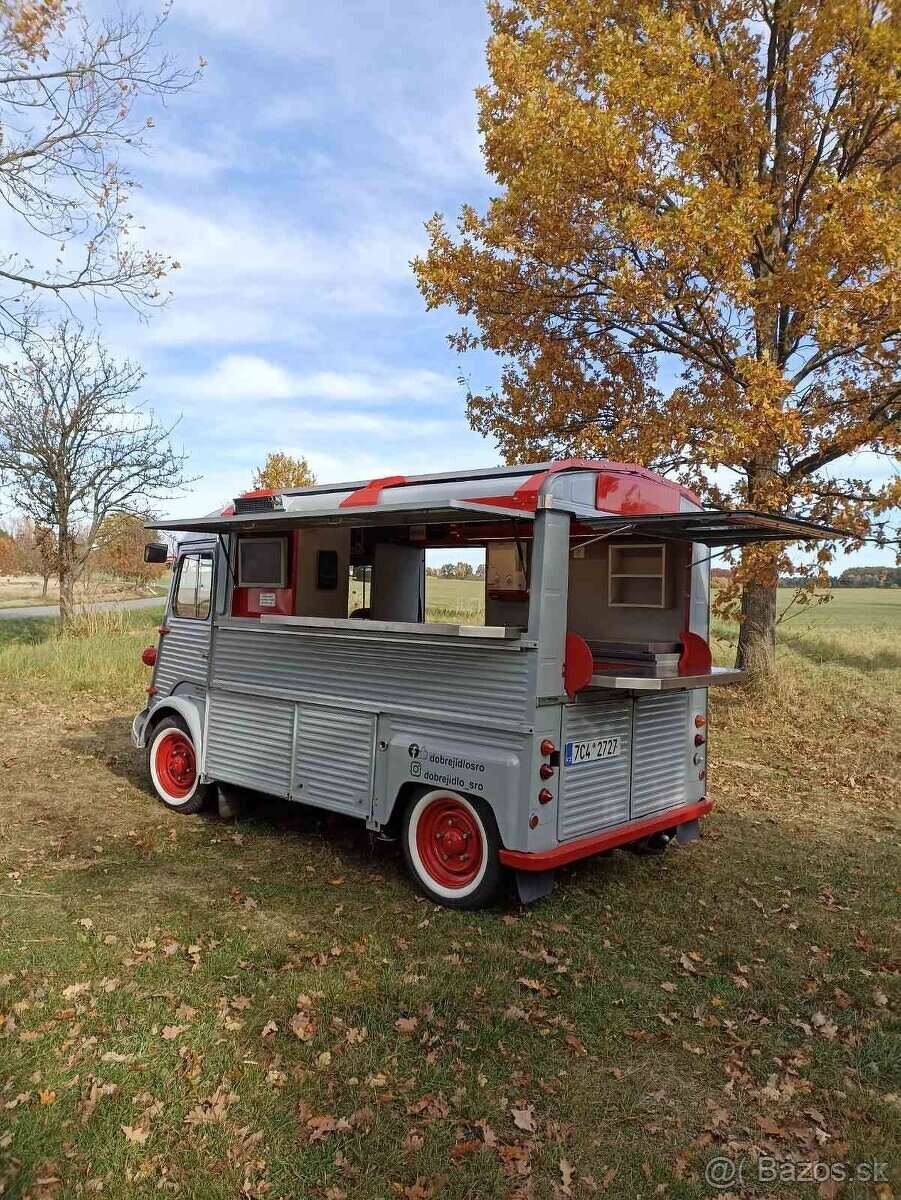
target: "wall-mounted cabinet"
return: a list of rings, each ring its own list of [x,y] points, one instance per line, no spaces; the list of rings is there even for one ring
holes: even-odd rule
[[[666,570],[666,548],[664,544],[651,544],[625,543],[611,545],[609,555],[608,603],[612,607],[655,608],[662,609],[668,606]]]

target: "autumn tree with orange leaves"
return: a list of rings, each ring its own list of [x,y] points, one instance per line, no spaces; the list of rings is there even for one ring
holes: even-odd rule
[[[899,477],[876,483],[854,457],[863,450],[897,459],[901,402],[898,367],[901,146],[899,24],[888,4],[850,0],[679,0],[641,6],[627,0],[490,0],[489,84],[478,91],[485,161],[498,189],[484,212],[466,206],[452,231],[438,214],[428,224],[430,247],[413,265],[429,307],[452,305],[470,322],[450,339],[457,350],[488,349],[503,359],[500,386],[467,399],[471,424],[496,440],[506,460],[598,455],[639,462],[676,476],[717,504],[787,512],[842,527],[849,546],[895,537],[887,516],[901,498]],[[766,674],[773,672],[777,575],[790,567],[785,551],[768,547],[747,548],[719,603],[741,614],[738,665]],[[817,550],[810,582],[823,581],[834,545]]]
[[[316,478],[305,457],[293,457],[282,452],[270,452],[267,456],[264,465],[255,472],[253,478],[253,489],[276,489],[313,486],[316,482]]]

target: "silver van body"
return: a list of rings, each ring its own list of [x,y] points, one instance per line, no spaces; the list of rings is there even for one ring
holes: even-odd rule
[[[660,833],[691,838],[711,804],[706,798],[706,688],[742,678],[737,671],[694,666],[683,647],[678,669],[629,665],[630,646],[653,646],[654,635],[680,646],[681,628],[706,645],[709,625],[710,547],[760,540],[819,536],[813,526],[769,515],[710,513],[690,493],[637,467],[581,461],[246,495],[222,513],[156,527],[184,530],[157,651],[147,706],[134,718],[133,741],[143,748],[164,716],[177,716],[191,733],[201,781],[232,784],[358,817],[375,832],[391,828],[401,807],[424,789],[441,789],[488,803],[496,821],[503,862],[521,873],[544,873],[575,858]],[[240,588],[239,539],[315,534],[317,545],[340,545],[358,529],[378,545],[386,529],[427,542],[429,527],[496,539],[498,525],[530,543],[527,589],[491,592],[488,626],[450,625],[417,620],[378,619],[376,582],[372,584],[372,610],[355,617],[299,614],[296,579],[288,612],[235,613],[246,591],[258,605],[276,604],[265,590]],[[610,546],[627,547],[616,562],[673,559],[659,606],[614,604],[614,594],[650,595],[647,575],[613,572]],[[179,616],[175,597],[185,556],[209,582],[208,616]],[[638,636],[592,649],[585,668],[585,638],[573,626],[597,631],[602,608],[618,639],[631,630]],[[626,662],[597,663],[612,647]],[[595,582],[604,578],[609,608]],[[303,557],[294,542],[294,571]]]

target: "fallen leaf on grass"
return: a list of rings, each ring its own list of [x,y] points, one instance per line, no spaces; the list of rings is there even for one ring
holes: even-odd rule
[[[519,977],[516,982],[526,989],[535,992],[546,998],[557,996],[559,994],[558,990],[543,983],[536,979]]]
[[[261,1032],[261,1037],[264,1038],[271,1036],[278,1032],[278,1026],[275,1021],[269,1020],[264,1026]]]
[[[811,1019],[811,1023],[815,1030],[823,1037],[828,1040],[833,1040],[836,1036],[838,1032],[838,1027],[831,1019],[821,1012],[816,1012]]]
[[[534,1110],[531,1105],[525,1107],[510,1109],[511,1116],[514,1123],[518,1128],[526,1132],[534,1132],[536,1128],[534,1118]]]
[[[220,1123],[224,1121],[229,1107],[238,1098],[224,1079],[209,1098],[204,1098],[190,1110],[183,1120],[186,1125],[194,1125]]]
[[[465,1157],[477,1151],[484,1144],[480,1141],[476,1140],[464,1140],[456,1143],[451,1149],[450,1154],[453,1159],[457,1159]]]
[[[572,1194],[571,1186],[574,1173],[574,1169],[569,1160],[564,1157],[559,1160],[559,1168],[562,1181],[562,1185],[561,1189],[564,1195],[568,1196]]]
[[[318,1026],[318,1022],[314,1015],[305,1010],[300,1010],[289,1020],[289,1027],[297,1038],[302,1041],[309,1041],[315,1036]]]
[[[418,1018],[414,1017],[402,1017],[394,1022],[394,1026],[395,1030],[404,1035],[412,1035],[416,1031],[418,1024]]]
[[[190,1027],[186,1025],[167,1025],[162,1027],[161,1035],[164,1040],[170,1041],[176,1039]]]
[[[150,1134],[150,1130],[141,1126],[130,1126],[124,1123],[120,1126],[128,1142],[142,1145],[146,1143]]]

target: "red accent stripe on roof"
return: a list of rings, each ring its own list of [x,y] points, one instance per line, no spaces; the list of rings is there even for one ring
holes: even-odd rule
[[[271,496],[276,494],[282,489],[276,488],[267,488],[263,489],[250,490],[240,494],[240,499],[261,498]]]
[[[374,479],[363,487],[356,490],[339,503],[339,507],[343,508],[356,507],[372,507],[377,505],[383,489],[406,485],[407,481],[406,477],[399,475]]]
[[[679,512],[680,498],[684,497],[699,505],[701,501],[693,492],[676,482],[665,479],[649,469],[636,465],[603,460],[568,459],[553,463],[545,469],[536,472],[511,494],[502,496],[473,497],[470,502],[533,513],[537,506],[538,497],[545,482],[551,475],[572,470],[590,470],[597,473],[596,506],[600,511],[637,515]]]

